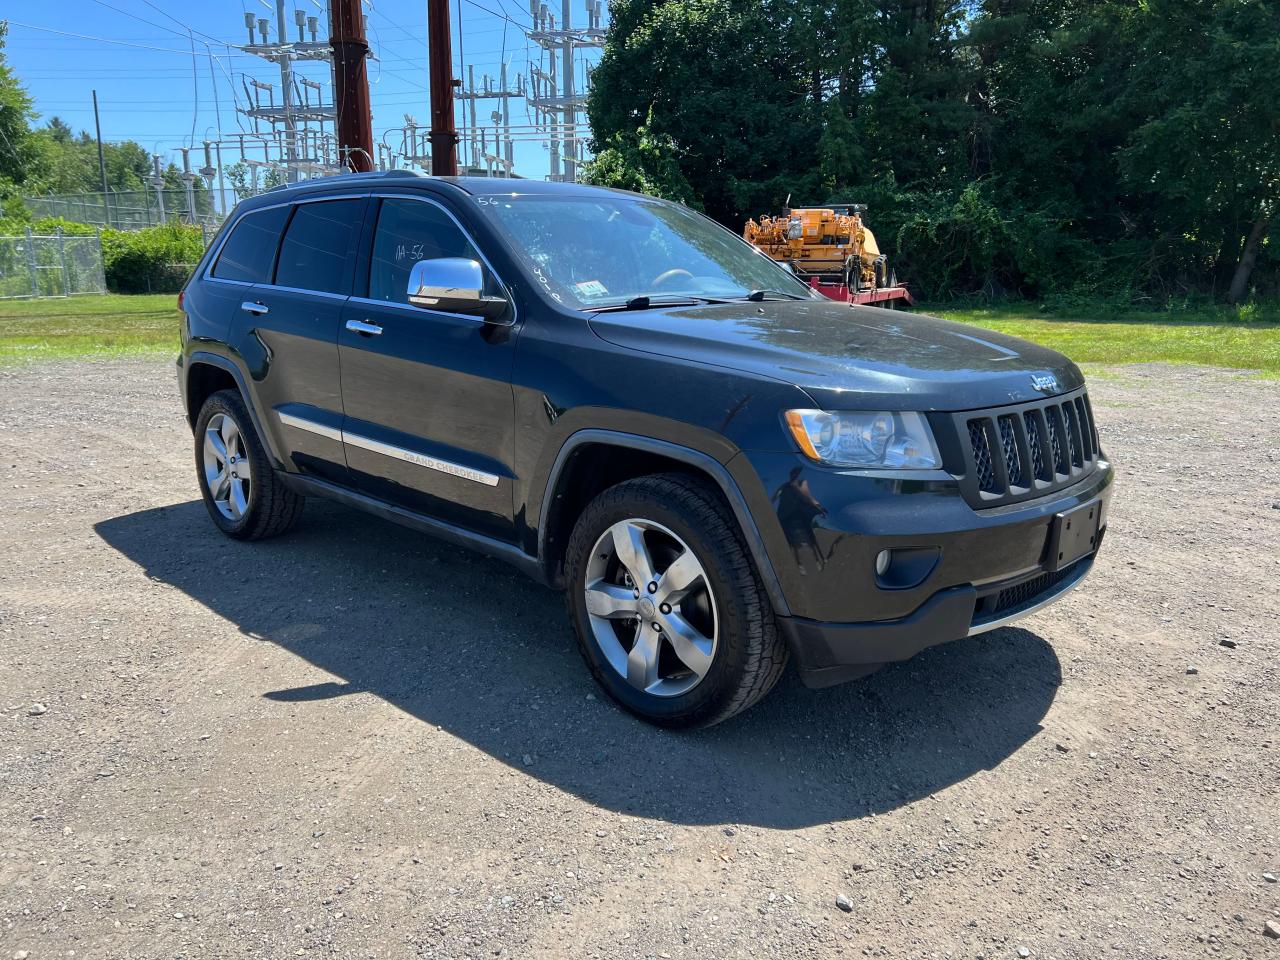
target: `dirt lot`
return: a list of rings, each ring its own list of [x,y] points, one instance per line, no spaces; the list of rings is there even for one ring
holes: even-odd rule
[[[1105,552],[1089,584],[1021,627],[947,645],[851,686],[813,693],[790,678],[754,712],[706,733],[664,734],[628,718],[596,692],[573,647],[561,600],[501,565],[336,506],[311,503],[296,533],[259,546],[234,543],[216,534],[199,501],[169,362],[106,361],[0,369],[0,960],[16,957],[671,957],[1280,957],[1263,924],[1280,921],[1280,871],[1280,678],[1276,626],[1280,602],[1280,384],[1195,368],[1131,367],[1093,371],[1094,407],[1121,480]]]

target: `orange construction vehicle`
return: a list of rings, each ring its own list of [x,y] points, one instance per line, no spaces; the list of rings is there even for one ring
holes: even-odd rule
[[[744,238],[774,259],[786,264],[812,287],[832,299],[855,303],[873,303],[894,307],[899,300],[911,305],[913,301],[906,287],[900,284],[862,218],[866,208],[863,204],[833,204],[825,207],[789,208],[782,215],[748,220],[743,232]]]

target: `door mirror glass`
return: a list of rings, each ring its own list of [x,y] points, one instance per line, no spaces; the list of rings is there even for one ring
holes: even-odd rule
[[[421,260],[414,263],[410,271],[407,290],[408,303],[422,308],[481,317],[487,320],[496,320],[506,312],[509,303],[504,297],[485,296],[484,270],[480,263],[473,259],[451,257]]]

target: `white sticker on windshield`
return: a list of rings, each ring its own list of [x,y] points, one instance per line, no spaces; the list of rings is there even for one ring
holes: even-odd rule
[[[604,284],[597,280],[590,280],[574,284],[574,290],[580,296],[585,298],[598,297],[606,295],[608,291]]]

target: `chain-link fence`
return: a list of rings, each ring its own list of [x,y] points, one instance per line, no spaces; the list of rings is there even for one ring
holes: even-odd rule
[[[106,292],[101,243],[99,236],[69,236],[61,234],[36,236],[29,231],[23,236],[0,236],[0,298],[33,297],[57,297]]]
[[[196,263],[157,263],[117,266],[112,281],[112,292],[126,294],[177,293],[181,290],[194,271]]]
[[[185,190],[163,190],[159,195],[153,190],[139,190],[104,193],[94,192],[24,197],[24,203],[35,220],[49,217],[124,230],[139,229],[173,220],[211,225],[218,225],[222,218],[210,210],[200,208],[209,205],[208,194],[195,194],[196,209],[193,216]]]

